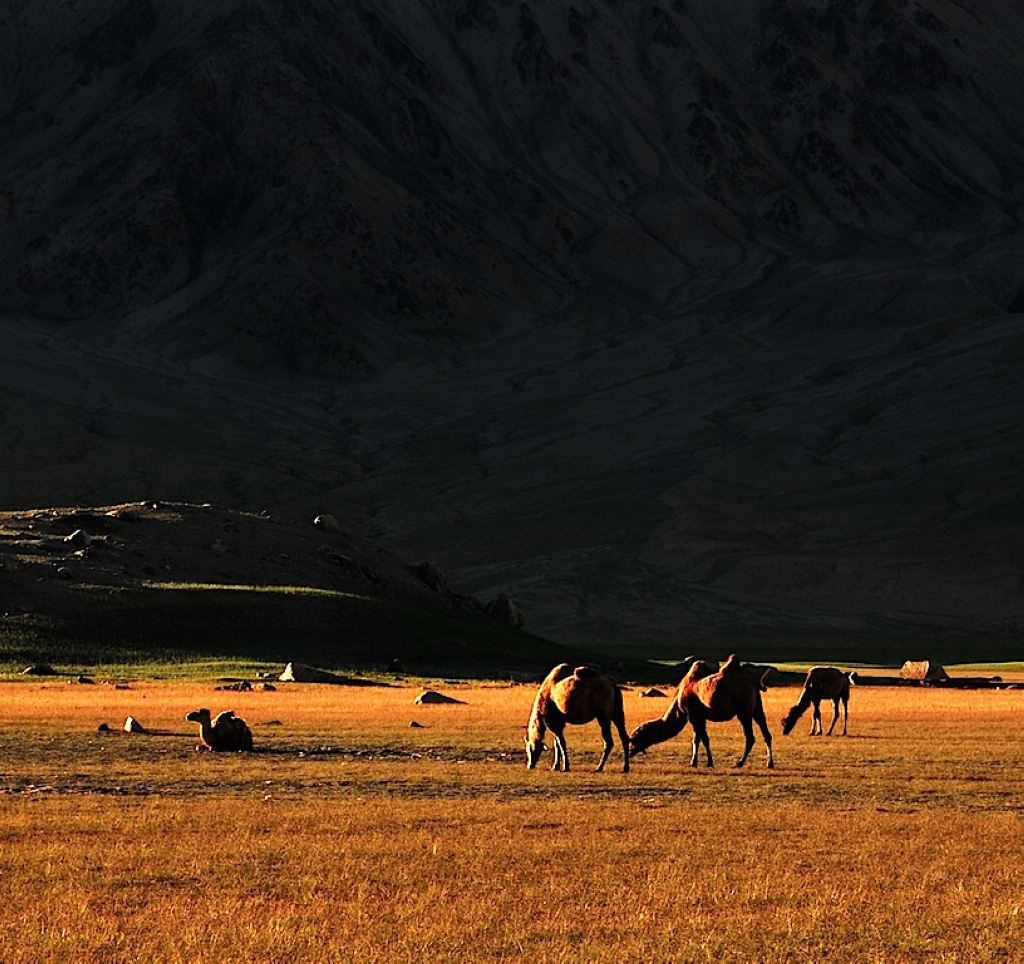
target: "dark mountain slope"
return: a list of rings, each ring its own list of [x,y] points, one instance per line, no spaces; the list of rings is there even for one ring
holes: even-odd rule
[[[675,649],[681,636],[823,642],[878,637],[1015,640],[1019,620],[1022,249],[1020,214],[1024,204],[1024,31],[1013,5],[900,0],[637,3],[137,2],[78,4],[0,2],[0,310],[3,314],[3,503],[107,502],[153,494],[291,511],[325,507],[375,526],[402,550],[439,558],[468,592],[511,591],[545,633],[613,641],[624,636]]]

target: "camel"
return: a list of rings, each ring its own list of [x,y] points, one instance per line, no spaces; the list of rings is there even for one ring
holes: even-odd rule
[[[527,767],[533,770],[545,748],[543,741],[546,730],[550,728],[554,741],[554,761],[551,770],[568,772],[571,768],[563,731],[566,724],[586,724],[596,719],[600,726],[604,743],[602,756],[596,772],[602,771],[614,745],[611,732],[612,723],[617,728],[624,753],[623,773],[630,771],[622,693],[614,682],[588,666],[571,667],[564,663],[553,668],[539,687],[531,713],[526,737]]]
[[[690,766],[697,767],[700,745],[704,746],[708,767],[714,767],[707,729],[707,722],[722,722],[737,718],[743,728],[746,742],[744,752],[735,765],[740,768],[744,765],[755,742],[752,723],[756,722],[762,734],[767,749],[767,767],[773,768],[772,738],[768,728],[761,697],[768,669],[758,682],[745,673],[735,655],[731,655],[718,672],[712,672],[709,665],[700,660],[694,662],[677,687],[672,703],[661,718],[645,722],[635,729],[630,737],[630,755],[646,751],[650,746],[664,741],[680,733],[689,721],[694,731]]]
[[[197,752],[205,749],[211,751],[251,751],[253,747],[252,732],[244,720],[235,716],[232,710],[221,712],[211,723],[211,714],[209,709],[201,708],[188,713],[185,717],[186,721],[198,723],[200,728],[200,742],[196,747]]]
[[[823,699],[831,699],[833,703],[834,715],[827,735],[832,735],[839,715],[839,702],[843,704],[844,725],[842,735],[847,735],[848,705],[851,689],[856,673],[852,672],[848,674],[834,667],[815,666],[808,671],[799,700],[782,719],[783,735],[789,734],[808,707],[813,704],[812,727],[810,735],[823,735],[820,704]]]

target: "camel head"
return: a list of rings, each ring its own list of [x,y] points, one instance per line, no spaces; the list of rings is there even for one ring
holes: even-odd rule
[[[687,722],[687,715],[684,710],[675,714],[670,722],[663,718],[651,720],[641,724],[633,730],[629,737],[628,752],[630,757],[646,751],[650,746],[662,742],[681,731]]]
[[[185,720],[189,722],[194,722],[200,724],[200,726],[209,726],[211,722],[211,717],[210,710],[206,708],[202,708],[190,712],[185,716]]]
[[[782,719],[783,734],[787,735],[791,732],[802,715],[803,711],[803,707],[798,704],[790,708]]]

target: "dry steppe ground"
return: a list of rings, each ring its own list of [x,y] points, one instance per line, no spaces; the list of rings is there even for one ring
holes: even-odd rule
[[[520,747],[533,687],[437,682],[438,687],[466,701],[465,705],[413,706],[413,686],[362,688],[298,685],[271,692],[214,692],[214,684],[132,680],[129,689],[32,681],[0,683],[0,873],[4,881],[0,958],[5,961],[386,960],[731,960],[976,961],[1017,959],[1024,942],[1024,749],[1020,737],[1024,692],[861,687],[853,695],[849,738],[808,738],[809,720],[784,739],[777,721],[798,693],[790,686],[764,694],[776,739],[777,769],[765,770],[760,743],[743,771],[731,768],[742,742],[735,722],[711,727],[716,769],[688,769],[689,733],[653,750],[624,775],[617,749],[605,774],[593,773],[600,741],[595,727],[570,729],[571,774],[525,770]],[[258,752],[244,755],[197,754],[185,712],[199,705],[233,709],[253,726]],[[661,713],[665,703],[626,692],[628,725]],[[151,732],[129,736],[117,730],[130,713]]]

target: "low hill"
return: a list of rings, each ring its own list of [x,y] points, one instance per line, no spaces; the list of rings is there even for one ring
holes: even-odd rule
[[[144,502],[109,507],[53,509],[0,513],[0,664],[16,665],[39,661],[88,665],[155,660],[231,659],[310,663],[321,667],[473,675],[513,672],[540,673],[557,661],[594,661],[594,655],[543,640],[516,627],[522,616],[508,599],[489,604],[449,591],[444,574],[430,563],[406,564],[396,555],[344,530],[332,517],[318,517],[317,523],[296,528],[263,516],[206,505]]]

